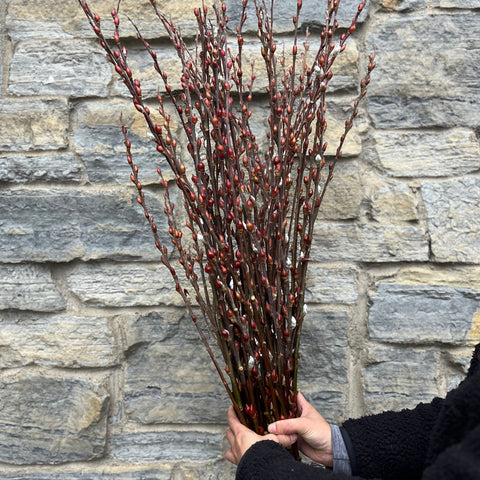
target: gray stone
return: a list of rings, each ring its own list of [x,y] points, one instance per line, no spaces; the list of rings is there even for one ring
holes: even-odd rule
[[[122,362],[122,351],[115,338],[112,327],[108,319],[100,317],[76,317],[72,316],[50,317],[41,317],[23,316],[14,320],[4,318],[0,325],[0,368],[13,368],[30,365],[66,368],[104,368],[116,366]]]
[[[126,467],[123,472],[121,468],[113,468],[102,466],[101,471],[93,472],[87,472],[84,470],[79,472],[57,473],[38,473],[16,474],[2,474],[2,480],[171,480],[171,469],[167,467],[163,469],[159,468],[136,470],[131,470],[131,467]]]
[[[400,410],[404,408],[413,408],[420,402],[426,402],[431,401],[433,397],[439,395],[435,382],[437,357],[433,351],[418,351],[410,349],[402,349],[391,347],[374,347],[369,350],[370,362],[364,370],[366,414],[373,414],[388,410]]]
[[[216,423],[225,421],[225,413],[229,404],[229,398],[191,320],[187,318],[180,322],[178,315],[149,315],[147,319],[140,319],[140,323],[130,325],[126,337],[136,341],[129,347],[131,352],[128,356],[125,378],[125,387],[124,408],[129,419],[142,423]],[[150,333],[151,343],[143,343]],[[220,360],[220,369],[225,363]],[[212,347],[215,352],[215,340]]]
[[[336,165],[334,172],[334,180],[328,185],[326,193],[319,212],[318,219],[339,220],[350,220],[358,218],[360,214],[363,197],[363,188],[361,180],[361,173],[360,168],[357,162],[351,163],[340,163]]]
[[[9,99],[0,101],[0,150],[11,152],[24,152],[34,150],[55,150],[68,147],[68,139],[69,117],[67,101],[58,99],[40,100],[15,100]]]
[[[313,244],[310,257],[314,261],[356,261],[379,262],[428,261],[428,245],[424,229],[413,226],[401,226],[389,225],[379,226],[371,224],[361,225],[318,222],[315,228]]]
[[[67,303],[57,288],[52,278],[49,268],[41,265],[0,265],[0,283],[2,286],[0,293],[0,310],[10,309],[17,310],[27,310],[43,312],[54,312],[63,310]]]
[[[19,465],[32,464],[58,464],[76,461],[86,461],[98,458],[104,455],[106,444],[106,427],[109,398],[100,386],[80,380],[23,374],[17,375],[2,375],[0,383],[0,453],[0,462]]]
[[[480,8],[480,0],[433,0],[432,3],[433,6],[437,6],[443,8],[450,8],[467,9]]]
[[[451,14],[396,16],[387,17],[372,30],[368,37],[368,51],[375,49],[377,53],[377,64],[369,90],[369,113],[372,117],[376,128],[404,128],[433,126],[438,127],[467,126],[478,127],[477,106],[479,102],[479,89],[476,88],[480,65],[480,52],[476,47],[479,34],[479,25],[475,16],[470,13],[453,13]],[[450,38],[457,39],[452,46]]]
[[[298,377],[298,385],[309,401],[318,406],[322,413],[329,421],[338,422],[345,414],[345,396],[347,381],[346,357],[348,344],[347,339],[347,332],[350,325],[350,314],[344,310],[317,309],[310,309],[305,317],[301,340]]]
[[[19,183],[28,183],[40,181],[49,182],[80,182],[82,179],[82,169],[73,156],[69,154],[46,155],[36,156],[13,155],[11,154],[7,156],[0,156],[0,181],[4,182]]]
[[[10,67],[8,92],[15,95],[67,95],[72,97],[93,96],[105,97],[108,93],[108,85],[112,77],[111,69],[104,56],[95,49],[90,42],[78,40],[51,40],[49,41],[28,41],[20,42],[14,52]]]
[[[325,24],[325,11],[327,6],[327,2],[322,0],[320,3],[316,0],[303,0],[303,5],[299,17],[299,23],[303,32],[307,26],[317,28]],[[293,31],[292,17],[296,14],[297,8],[296,2],[276,2],[274,5],[274,31],[284,33]],[[338,15],[338,21],[341,27],[348,27],[356,13],[359,2],[356,0],[344,0],[340,3]],[[234,29],[238,25],[241,18],[242,10],[242,3],[231,0],[225,2],[227,5],[227,13],[230,20],[229,24]],[[245,32],[256,32],[258,27],[258,21],[255,11],[254,2],[248,2],[246,11],[247,17],[243,30]],[[369,2],[360,16],[360,23],[364,20],[369,9]]]
[[[183,301],[175,289],[175,284],[169,270],[162,265],[159,260],[158,264],[150,265],[124,264],[104,264],[88,263],[77,266],[68,277],[68,285],[70,290],[86,304],[93,306],[112,307],[155,306],[159,305],[168,306],[184,306]],[[158,253],[158,261],[160,257]]]
[[[436,261],[441,262],[451,262],[476,263],[480,257],[480,224],[478,220],[480,216],[480,179],[472,177],[435,183],[424,183],[420,189],[425,206],[428,220],[428,228],[431,240],[431,249]]]
[[[132,144],[131,150],[134,163],[139,167],[139,177],[143,185],[159,183],[157,167],[161,167],[164,174],[164,178],[168,180],[173,177],[166,161],[158,154],[155,144],[147,134],[147,127],[142,117],[133,108],[130,102],[109,101],[108,103],[98,102],[89,102],[81,105],[75,112],[75,118],[76,128],[74,134],[75,150],[85,165],[89,181],[93,183],[116,183],[131,184],[130,176],[132,172],[127,160],[122,129],[122,122],[128,129],[128,137]],[[175,133],[175,122],[171,123]]]
[[[307,279],[307,284],[305,294],[305,302],[309,304],[311,303],[334,304],[354,304],[358,297],[356,282],[359,271],[355,266],[336,266],[320,265],[311,263],[308,268]]]
[[[15,40],[40,39],[96,38],[82,10],[78,4],[73,4],[68,8],[59,9],[56,0],[44,0],[39,4],[26,6],[23,0],[13,0],[9,1],[6,19],[6,27],[10,37]],[[121,17],[121,33],[126,37],[133,37],[137,34],[127,18],[129,17],[133,19],[146,38],[150,39],[167,37],[165,30],[158,20],[148,0],[126,0],[122,2]],[[164,2],[161,8],[168,18],[172,17],[182,28],[182,34],[190,36],[194,35],[196,23],[191,0],[179,0],[175,2]],[[113,4],[107,0],[96,0],[90,3],[93,10],[102,17],[102,28],[107,38],[113,38],[113,24],[110,14]]]
[[[122,461],[132,463],[160,462],[184,460],[191,461],[202,461],[215,460],[221,456],[222,434],[197,431],[162,431],[164,432],[129,433],[115,434],[110,437],[109,446],[111,455],[115,458]]]
[[[377,293],[371,297],[372,305],[369,312],[369,320],[368,324],[370,338],[375,341],[399,343],[424,343],[435,342],[459,345],[464,344],[472,327],[473,316],[480,305],[480,291],[442,286],[414,286],[381,284],[378,288]]]
[[[159,259],[149,227],[131,189],[114,191],[105,187],[101,193],[84,190],[31,190],[23,189],[2,191],[0,195],[0,208],[3,213],[0,231],[0,242],[3,246],[0,256],[2,262],[42,261],[62,262],[80,258],[85,260],[102,258],[133,259]],[[163,212],[162,202],[151,194],[149,200],[153,212]],[[162,216],[158,218],[158,228],[161,240],[167,242]]]
[[[480,156],[480,147],[475,134],[471,129],[457,128],[437,131],[386,131],[374,130],[375,150],[379,167],[389,175],[396,177],[441,177],[451,175],[463,175],[478,170],[478,160]]]

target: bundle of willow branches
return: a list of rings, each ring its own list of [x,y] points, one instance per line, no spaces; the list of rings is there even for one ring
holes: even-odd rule
[[[164,95],[159,94],[155,112],[151,112],[143,98],[141,82],[135,78],[129,66],[126,48],[120,34],[120,3],[111,13],[115,28],[112,41],[104,37],[100,17],[93,12],[85,0],[78,0],[108,58],[128,89],[136,109],[143,117],[153,138],[153,146],[166,160],[175,178],[171,185],[158,168],[159,183],[164,189],[164,209],[174,250],[161,243],[153,216],[149,210],[132,152],[127,128],[123,127],[128,162],[132,168],[131,179],[138,191],[138,200],[150,225],[162,261],[168,269],[215,366],[241,421],[261,435],[271,421],[297,416],[296,397],[300,339],[305,316],[304,295],[315,220],[346,137],[358,112],[359,101],[365,95],[374,63],[374,54],[370,55],[366,75],[361,82],[358,96],[347,119],[334,158],[326,158],[326,92],[333,75],[332,67],[354,31],[365,2],[361,2],[349,28],[340,31],[337,16],[340,0],[328,0],[325,23],[320,38],[320,45],[311,62],[307,63],[308,40],[299,43],[299,18],[303,0],[297,0],[297,9],[293,18],[294,40],[289,53],[282,52],[274,38],[273,0],[268,8],[262,0],[254,0],[258,26],[257,34],[268,82],[266,93],[269,103],[267,148],[261,152],[251,126],[253,87],[255,76],[253,62],[244,62],[242,29],[246,19],[247,0],[243,0],[241,21],[233,30],[229,30],[226,4],[222,3],[209,10],[205,5],[194,10],[198,28],[195,41],[189,46],[177,27],[159,11],[155,0],[149,0],[158,19],[163,25],[181,62],[180,89],[172,88],[161,59],[137,28],[137,33],[164,85]],[[175,138],[167,105],[173,108],[187,139],[188,159],[179,150],[179,139]],[[169,193],[172,188],[178,188],[183,198],[183,217],[179,215]],[[174,264],[183,268],[182,276],[176,271]]]

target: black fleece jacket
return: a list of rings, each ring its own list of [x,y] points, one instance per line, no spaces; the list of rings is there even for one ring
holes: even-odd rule
[[[419,404],[415,409],[389,412],[346,421],[342,427],[347,434],[347,443],[354,476],[350,477],[321,467],[295,461],[281,445],[272,441],[262,441],[255,444],[246,452],[238,465],[236,480],[344,480],[349,479],[420,480],[480,480],[480,343],[475,349],[467,376],[457,388],[449,392],[445,399],[436,398],[429,404]]]

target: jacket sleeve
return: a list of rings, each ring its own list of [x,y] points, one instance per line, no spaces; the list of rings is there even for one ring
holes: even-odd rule
[[[471,480],[478,480],[480,469],[480,424],[464,437],[462,441],[451,446],[445,450],[436,458],[435,462],[425,469],[422,480],[450,480],[454,479]]]
[[[343,429],[347,432],[350,442],[349,454],[351,462],[353,474],[370,478],[374,477],[394,479],[407,478],[412,480],[421,478],[429,445],[430,434],[436,419],[443,405],[444,399],[437,398],[428,404],[420,404],[412,410],[405,410],[398,412],[387,412],[347,421],[343,424]]]
[[[286,449],[278,443],[270,440],[265,440],[256,443],[249,448],[242,458],[238,466],[236,476],[236,480],[363,480],[359,477],[354,477],[340,473],[334,473],[330,470],[318,465],[296,461]]]

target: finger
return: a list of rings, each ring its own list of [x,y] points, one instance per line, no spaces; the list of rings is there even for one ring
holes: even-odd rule
[[[297,417],[299,418],[282,420],[273,423],[268,426],[268,431],[273,434],[280,435],[301,435],[309,431],[310,427],[310,422],[307,418],[303,417]]]
[[[263,438],[273,440],[281,444],[281,445],[285,447],[289,447],[295,443],[297,441],[298,437],[295,433],[291,435],[274,435],[276,436],[268,435]]]
[[[235,431],[239,424],[240,426],[241,424],[232,405],[228,408],[227,415],[227,421],[231,429],[235,432]]]
[[[237,463],[234,455],[231,449],[226,452],[225,457],[227,460],[236,465]]]

